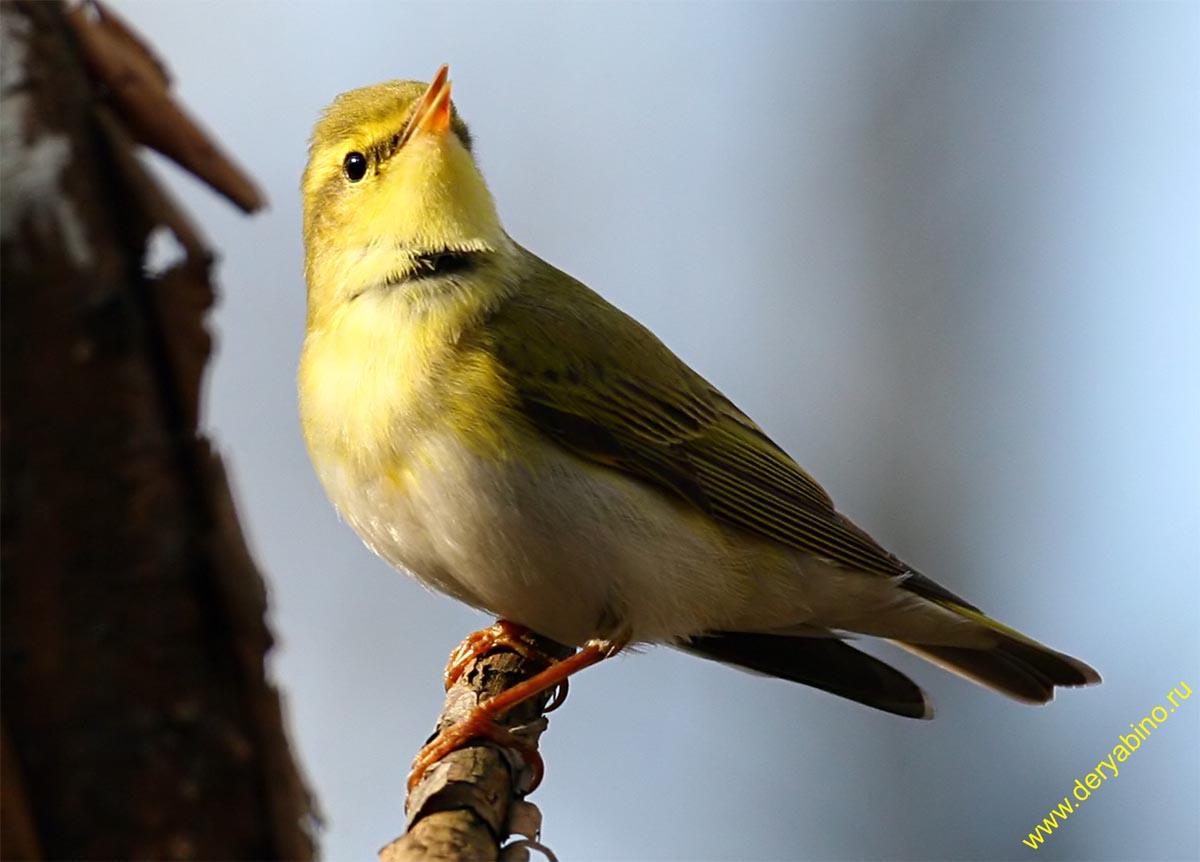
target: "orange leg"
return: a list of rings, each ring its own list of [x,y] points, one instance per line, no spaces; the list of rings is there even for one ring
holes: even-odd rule
[[[469,664],[499,646],[506,647],[531,661],[547,666],[553,664],[558,659],[546,653],[534,645],[535,634],[526,627],[500,618],[491,627],[472,633],[452,652],[444,673],[445,687],[448,691],[459,679]]]
[[[531,766],[533,777],[526,793],[532,792],[541,781],[543,770],[541,758],[533,748],[517,739],[508,731],[496,725],[494,719],[513,707],[554,687],[563,685],[569,676],[619,652],[623,645],[604,641],[591,641],[585,647],[568,658],[558,661],[526,680],[477,705],[466,719],[448,728],[418,753],[408,781],[409,793],[419,784],[428,769],[451,752],[478,738],[487,738],[507,747],[515,747],[525,755]],[[562,698],[557,696],[555,706],[561,704]]]

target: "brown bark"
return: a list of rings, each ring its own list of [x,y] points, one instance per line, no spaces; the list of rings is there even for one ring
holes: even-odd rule
[[[380,862],[457,862],[527,858],[527,847],[539,849],[551,860],[554,856],[536,843],[541,817],[535,805],[526,801],[519,789],[525,784],[527,766],[516,751],[506,751],[491,742],[481,742],[453,752],[430,769],[405,804],[409,831],[380,850]],[[544,665],[503,648],[474,661],[449,691],[434,735],[465,718],[478,702],[506,690],[543,669]],[[547,693],[515,706],[496,723],[535,747],[548,722],[543,715],[549,697]],[[535,645],[547,655],[565,657],[571,650],[540,638]],[[506,844],[511,835],[523,836],[516,841]]]
[[[311,859],[312,803],[289,751],[278,694],[264,675],[264,657],[271,645],[262,580],[245,548],[220,462],[197,430],[201,376],[210,350],[203,316],[213,300],[209,251],[140,164],[122,119],[103,104],[59,3],[0,3],[3,26],[3,196],[0,443],[2,460],[2,514],[3,858],[140,859]],[[159,275],[145,272],[143,260],[151,231],[167,231],[182,248],[181,260]]]

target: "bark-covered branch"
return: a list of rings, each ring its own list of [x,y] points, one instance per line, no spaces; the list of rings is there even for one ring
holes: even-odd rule
[[[453,752],[427,772],[406,803],[408,832],[382,849],[381,862],[456,862],[526,858],[527,848],[540,831],[541,813],[517,791],[526,779],[527,767],[518,752],[503,749],[490,742],[481,742]],[[499,649],[475,660],[448,692],[436,732],[464,719],[479,701],[495,695],[534,675],[545,666],[506,649]],[[549,692],[515,707],[499,719],[498,724],[535,746],[547,723],[544,713]],[[548,655],[564,657],[572,652],[550,641],[539,640],[537,646]],[[509,836],[519,836],[518,840],[507,844]]]
[[[0,853],[6,859],[312,859],[312,806],[287,742],[279,697],[263,671],[272,638],[265,624],[265,587],[244,544],[221,463],[197,429],[202,374],[210,351],[204,316],[214,297],[208,273],[212,256],[182,213],[140,164],[127,115],[110,87],[88,75],[84,43],[58,3],[0,3],[3,114],[0,255],[2,274],[0,441],[2,465],[3,832]],[[175,253],[147,268],[150,239]]]

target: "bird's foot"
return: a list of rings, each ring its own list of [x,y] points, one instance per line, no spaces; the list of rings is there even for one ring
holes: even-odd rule
[[[484,739],[493,742],[502,748],[515,750],[522,757],[530,772],[527,794],[539,785],[544,773],[544,763],[536,747],[495,722],[492,712],[482,705],[475,708],[466,719],[447,728],[440,733],[417,754],[407,784],[409,795],[419,785],[428,769],[453,752],[476,740]]]
[[[515,706],[550,689],[555,689],[551,704],[543,712],[560,705],[565,695],[567,678],[574,673],[613,655],[623,646],[607,641],[591,641],[582,649],[565,659],[557,660],[542,653],[543,660],[550,662],[549,666],[531,677],[475,706],[466,719],[445,729],[418,753],[408,780],[408,790],[410,794],[421,781],[428,769],[453,751],[476,739],[489,739],[506,748],[513,748],[524,756],[531,769],[530,783],[524,793],[529,794],[541,783],[544,766],[536,748],[495,723],[496,719]]]
[[[499,618],[492,626],[469,635],[451,654],[444,672],[445,689],[449,690],[460,678],[469,664],[497,647],[506,647],[531,661],[544,666],[552,665],[558,659],[537,647],[537,635],[525,626]]]

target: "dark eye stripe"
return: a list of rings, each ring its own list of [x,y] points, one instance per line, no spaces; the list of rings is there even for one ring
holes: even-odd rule
[[[367,151],[380,162],[385,161],[393,155],[400,147],[401,132],[397,131],[388,138],[384,138],[370,146]],[[464,123],[455,115],[452,119],[451,129],[468,152],[472,152],[472,140],[469,131]],[[400,128],[406,128],[407,118]]]

